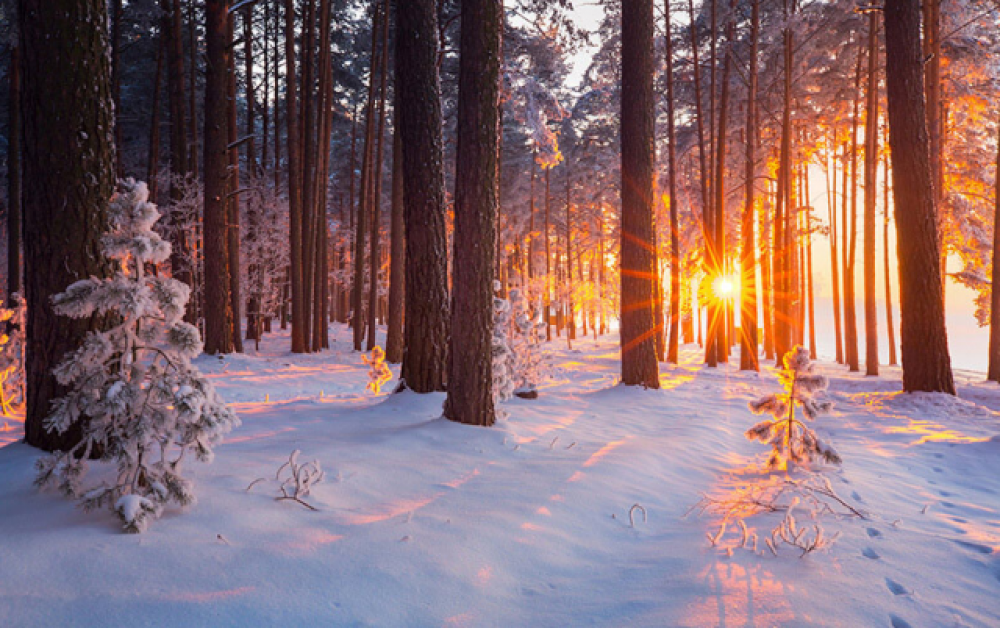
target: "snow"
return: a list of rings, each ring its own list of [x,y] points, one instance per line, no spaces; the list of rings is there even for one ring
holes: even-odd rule
[[[0,626],[209,625],[546,626],[591,625],[680,626],[805,625],[990,626],[1000,614],[1000,419],[1000,390],[977,373],[958,373],[960,397],[900,394],[899,369],[884,367],[882,378],[866,378],[835,365],[821,364],[834,406],[814,427],[843,457],[842,467],[820,467],[839,495],[868,514],[868,519],[821,517],[825,536],[841,535],[832,547],[804,557],[780,548],[778,557],[739,548],[741,531],[732,523],[715,548],[705,538],[719,529],[720,520],[686,513],[705,494],[722,496],[759,481],[766,452],[742,435],[755,421],[746,402],[781,388],[771,368],[758,375],[702,367],[697,347],[684,347],[681,366],[661,365],[662,391],[618,387],[618,338],[551,343],[555,372],[536,400],[513,399],[502,405],[509,415],[492,429],[463,426],[440,419],[443,395],[391,394],[392,381],[376,396],[365,391],[369,376],[360,354],[349,351],[349,331],[335,325],[334,350],[314,355],[291,355],[286,332],[266,336],[258,353],[195,360],[244,422],[217,447],[215,463],[187,466],[200,500],[183,511],[171,506],[143,535],[126,535],[110,511],[82,512],[69,500],[31,487],[38,452],[18,442],[23,424],[8,417],[0,451]],[[295,449],[327,471],[307,499],[316,513],[291,500],[277,501],[273,477]],[[783,518],[778,514],[748,518],[749,530],[765,537]],[[814,524],[801,506],[794,512],[800,526]]]

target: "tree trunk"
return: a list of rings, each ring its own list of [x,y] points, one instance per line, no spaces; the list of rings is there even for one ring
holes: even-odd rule
[[[547,165],[545,170],[544,231],[545,257],[546,257],[545,270],[546,275],[545,278],[546,286],[545,293],[545,307],[544,318],[546,322],[546,340],[551,342],[552,336],[552,318],[551,314],[553,299],[553,290],[551,272],[551,257],[549,232],[550,228],[550,180],[551,166]]]
[[[241,326],[242,320],[241,260],[240,255],[240,170],[239,149],[236,145],[238,136],[238,127],[236,98],[237,97],[235,55],[231,49],[235,38],[235,17],[227,9],[228,21],[227,45],[229,49],[227,72],[227,95],[228,141],[229,171],[228,175],[229,189],[227,204],[228,215],[227,228],[228,252],[232,346],[234,352],[243,353]],[[252,77],[248,76],[248,82],[252,82]]]
[[[147,160],[146,178],[149,191],[149,199],[156,204],[158,197],[160,142],[160,128],[161,124],[160,105],[161,87],[165,45],[166,41],[162,33],[158,40],[156,66],[153,84],[153,99],[151,111],[151,117],[149,141]]]
[[[715,196],[714,206],[715,214],[715,244],[717,277],[727,278],[728,270],[726,243],[726,208],[725,185],[725,167],[728,127],[729,81],[732,65],[732,56],[728,48],[734,44],[735,0],[731,0],[729,14],[726,27],[727,48],[724,55],[719,104],[718,135],[715,147],[716,174],[713,180]],[[716,296],[717,328],[717,360],[727,364],[730,346],[728,329],[731,310],[731,299],[729,295]],[[716,7],[713,0],[713,12]]]
[[[406,253],[404,233],[404,190],[402,166],[402,143],[398,125],[399,108],[397,99],[395,127],[393,131],[393,157],[391,211],[390,254],[390,282],[388,314],[388,325],[386,347],[386,360],[391,363],[402,363],[404,352],[403,332],[404,324]]]
[[[185,104],[183,39],[180,0],[159,0],[163,14],[161,31],[166,39],[167,55],[167,83],[169,112],[170,172],[171,177],[170,198],[173,203],[179,201],[183,195],[182,180],[193,173],[189,165],[189,147],[185,131],[186,117]],[[194,287],[193,274],[195,269],[187,267],[192,257],[191,250],[193,243],[188,240],[193,235],[171,228],[171,268],[173,278]],[[189,321],[194,321],[196,314],[193,303],[189,303],[187,317]]]
[[[777,200],[773,229],[774,239],[773,253],[774,259],[773,287],[774,303],[774,339],[775,359],[779,364],[792,345],[792,281],[793,271],[791,247],[788,246],[789,216],[792,210],[791,197],[791,120],[794,42],[793,33],[790,26],[783,28],[783,46],[784,76],[783,105]],[[789,0],[784,0],[784,12],[787,23],[793,13],[793,6]]]
[[[716,255],[714,247],[714,213],[712,209],[709,188],[709,169],[704,127],[705,127],[701,83],[701,73],[698,50],[699,46],[693,0],[688,0],[693,67],[693,72],[698,140],[699,168],[702,202],[702,233],[704,241],[704,263],[706,273],[714,276]],[[711,335],[705,344],[705,363],[711,367],[716,367],[718,363],[715,336]],[[700,310],[701,303],[697,303],[696,307]]]
[[[622,203],[620,239],[621,325],[621,364],[623,384],[659,388],[658,367],[655,350],[655,325],[652,304],[655,297],[654,277],[655,251],[653,221],[654,119],[653,71],[653,0],[624,0],[622,7],[622,80],[620,140],[621,144],[621,195]]]
[[[501,0],[463,0],[460,48],[453,282],[450,367],[444,416],[450,420],[472,425],[491,426],[496,418],[493,396],[492,342],[493,326],[493,284],[498,192],[500,120],[500,70],[502,54],[503,9]]]
[[[756,123],[756,105],[758,81],[759,29],[759,0],[752,0],[751,34],[750,39],[749,79],[747,97],[745,181],[744,180],[745,198],[741,227],[742,245],[740,293],[741,297],[740,312],[741,341],[740,358],[740,370],[759,370],[757,349],[758,345],[757,297],[756,276],[756,249],[754,233],[755,189],[757,128]]]
[[[883,252],[885,283],[887,325],[889,346],[889,365],[893,366],[897,365],[896,343],[892,299],[889,241],[889,214],[890,201],[889,190],[890,170],[888,153],[885,153],[883,158],[884,182],[883,190],[884,196],[883,207],[884,211],[883,232]],[[1000,163],[1000,155],[997,162]]]
[[[380,260],[381,195],[383,178],[382,174],[386,111],[386,95],[388,60],[388,36],[389,4],[387,0],[383,4],[381,30],[380,84],[378,100],[378,123],[375,148],[374,176],[372,182],[370,241],[368,328],[367,350],[372,351],[376,345],[377,331],[376,318],[379,300],[378,279],[381,265]]]
[[[879,21],[878,12],[870,11],[868,15],[869,28],[868,41],[868,77],[866,99],[865,149],[864,244],[864,304],[865,316],[866,376],[877,376],[879,371],[876,290],[876,232],[878,149],[878,29]]]
[[[886,35],[888,110],[896,216],[898,257],[900,270],[900,293],[903,387],[906,392],[923,391],[955,393],[948,348],[942,291],[939,240],[937,236],[934,188],[929,158],[930,148],[927,134],[923,82],[923,59],[920,47],[920,10],[918,0],[886,0],[884,12]]]
[[[829,234],[831,264],[833,308],[835,328],[835,355],[837,363],[844,364],[842,323],[841,316],[841,293],[840,268],[837,245],[838,235],[836,204],[836,172],[835,137],[831,136],[829,148],[831,154],[827,161],[826,176]]]
[[[308,328],[305,324],[306,314],[304,296],[303,255],[302,247],[303,235],[303,222],[300,126],[297,97],[297,81],[295,51],[295,0],[285,0],[285,68],[286,74],[285,113],[287,128],[288,186],[290,237],[291,323],[291,349],[293,353],[308,353]]]
[[[228,87],[227,75],[230,62],[228,0],[207,0],[206,5],[206,79],[204,121],[204,252],[205,292],[204,307],[205,329],[205,352],[209,354],[229,353],[233,351],[232,337],[233,319],[231,300],[230,268],[227,199],[230,193],[230,172],[227,95]]]
[[[404,330],[405,349],[401,377],[406,386],[419,393],[444,390],[447,369],[448,345],[448,313],[447,244],[440,84],[437,66],[438,44],[437,0],[409,0],[397,4],[396,58],[399,101],[399,118],[404,179],[404,212],[407,249]]]
[[[106,208],[115,186],[114,113],[108,51],[107,6],[104,0],[79,0],[75,2],[20,2],[19,13],[23,80],[21,101],[23,118],[23,199],[27,342],[26,369],[27,398],[25,442],[46,450],[68,450],[80,440],[79,427],[60,434],[47,432],[44,425],[54,399],[66,393],[52,375],[52,368],[81,344],[86,334],[100,324],[97,318],[78,320],[55,315],[50,298],[82,278],[106,276],[111,267],[101,254],[100,239],[107,228]]]
[[[1000,141],[998,141],[998,152],[995,173],[995,187],[994,242],[992,258],[990,323],[988,380],[1000,383],[1000,289],[996,289],[1000,284],[1000,260],[998,260],[998,251],[1000,251]],[[888,273],[887,275],[887,302],[889,292]],[[998,134],[1000,134],[1000,124],[998,124]],[[890,336],[891,332],[891,320],[890,322]]]
[[[676,148],[674,102],[673,46],[671,22],[671,10],[669,0],[664,0],[667,97],[666,105],[667,109],[668,189],[670,230],[670,300],[667,348],[667,361],[673,364],[679,364],[680,298],[680,253],[678,211],[676,200],[677,191],[676,178]]]
[[[15,40],[11,47],[8,74],[9,88],[7,165],[8,185],[8,209],[7,294],[8,304],[13,308],[14,302],[11,298],[12,293],[22,293],[21,255],[23,210],[22,187],[22,150],[21,146],[22,130],[21,107],[21,45]]]

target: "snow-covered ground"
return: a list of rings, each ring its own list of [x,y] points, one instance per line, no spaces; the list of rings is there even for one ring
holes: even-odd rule
[[[982,382],[982,374],[960,373],[960,397],[901,394],[897,369],[878,379],[848,374],[838,365],[825,365],[835,410],[815,425],[844,457],[843,467],[823,469],[840,496],[867,513],[868,519],[825,517],[819,523],[842,536],[831,549],[799,559],[797,551],[759,552],[738,548],[740,535],[732,530],[713,548],[704,535],[719,528],[718,518],[684,514],[705,494],[721,497],[767,479],[755,468],[767,451],[742,435],[756,420],[745,407],[749,399],[778,388],[771,370],[758,375],[702,368],[696,347],[685,348],[681,367],[661,366],[662,391],[618,387],[617,338],[553,343],[555,374],[538,399],[506,402],[509,417],[490,430],[453,424],[439,418],[443,395],[366,393],[367,371],[342,328],[335,329],[334,350],[311,356],[289,355],[287,336],[274,335],[249,355],[198,360],[244,422],[218,449],[215,464],[190,466],[200,502],[183,513],[170,510],[143,535],[123,535],[111,513],[83,513],[59,495],[38,492],[31,486],[36,451],[18,442],[23,426],[8,418],[0,432],[0,535],[0,626],[261,626],[350,625],[399,626],[773,626],[997,626],[1000,620],[1000,388]],[[321,464],[328,475],[308,499],[318,513],[290,501],[274,501],[278,489],[270,480],[245,489],[257,478],[272,477],[294,448]],[[780,515],[761,515],[747,520],[763,537],[780,521]],[[630,527],[629,509],[640,503],[649,516]]]

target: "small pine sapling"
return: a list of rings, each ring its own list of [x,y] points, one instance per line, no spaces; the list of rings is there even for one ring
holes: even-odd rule
[[[104,330],[90,332],[79,349],[67,355],[52,373],[68,393],[54,401],[45,425],[47,431],[62,433],[74,426],[81,430],[80,442],[70,449],[39,460],[36,486],[56,485],[63,493],[79,499],[84,510],[107,507],[118,515],[126,532],[139,533],[171,502],[184,506],[195,501],[191,482],[181,474],[181,462],[189,452],[205,463],[212,459],[212,446],[240,422],[208,381],[190,361],[203,351],[199,330],[182,319],[189,296],[189,286],[171,278],[147,273],[146,266],[167,260],[172,249],[152,228],[160,215],[149,199],[146,185],[130,179],[122,182],[107,211],[111,230],[101,240],[103,255],[115,263],[116,271],[111,277],[80,280],[52,299],[58,314],[78,319],[98,316],[109,323]],[[118,470],[113,482],[87,488],[81,486],[91,454],[116,463]]]
[[[25,383],[24,376],[24,360],[26,308],[24,299],[17,293],[12,293],[11,298],[13,308],[0,308],[0,322],[6,329],[0,335],[0,409],[3,415],[10,416],[16,414],[24,402]]]
[[[516,386],[514,356],[511,346],[511,302],[497,295],[493,298],[493,333],[491,343],[492,373],[492,391],[494,404],[508,400],[512,397]],[[499,281],[494,281],[494,292],[499,293],[501,286]]]
[[[300,450],[296,449],[289,455],[289,460],[280,466],[275,475],[275,479],[279,484],[280,495],[274,499],[278,501],[294,501],[313,511],[319,510],[302,499],[310,495],[312,487],[321,482],[326,478],[317,459],[301,465],[298,461]],[[266,481],[266,478],[259,478],[246,487],[248,492],[258,483]]]
[[[547,366],[542,350],[540,334],[545,325],[542,318],[543,308],[539,301],[533,312],[523,290],[514,287],[509,294],[511,310],[510,322],[512,329],[510,344],[512,355],[512,365],[515,375],[515,386],[514,395],[524,398],[538,398],[538,387],[547,375]]]
[[[820,459],[829,463],[840,464],[841,458],[833,448],[821,440],[810,427],[796,417],[795,412],[796,405],[800,406],[805,417],[812,421],[832,408],[830,401],[817,399],[818,395],[827,389],[828,381],[824,376],[813,372],[814,368],[807,349],[797,345],[783,357],[783,368],[777,373],[786,392],[765,396],[749,404],[750,409],[756,414],[770,414],[772,418],[759,422],[744,433],[747,438],[771,445],[772,450],[766,465],[771,469],[786,467],[790,464],[806,465],[813,460]]]
[[[392,378],[392,373],[385,361],[385,351],[379,346],[375,346],[372,350],[370,356],[362,356],[362,361],[369,366],[369,375],[370,381],[366,388],[374,394],[379,394],[383,385]]]

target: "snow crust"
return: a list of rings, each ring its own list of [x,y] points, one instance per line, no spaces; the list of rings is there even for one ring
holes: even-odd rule
[[[899,370],[886,367],[882,378],[865,378],[836,365],[821,364],[835,409],[815,427],[844,456],[842,468],[821,468],[839,494],[869,514],[867,518],[823,518],[823,528],[841,537],[832,548],[801,558],[737,549],[739,531],[732,530],[712,548],[704,536],[719,529],[719,520],[683,514],[705,494],[722,495],[763,479],[761,447],[742,436],[755,421],[746,402],[780,388],[773,371],[744,374],[731,367],[704,369],[697,347],[684,347],[681,366],[661,365],[662,391],[618,387],[618,338],[552,343],[554,373],[535,400],[513,399],[501,405],[509,415],[491,430],[459,425],[440,418],[444,395],[404,393],[371,395],[361,354],[350,352],[349,331],[335,325],[332,352],[291,356],[287,335],[267,335],[258,353],[194,361],[242,417],[243,425],[216,448],[216,464],[190,468],[201,498],[180,517],[173,506],[144,535],[123,535],[113,513],[81,513],[69,500],[31,488],[37,451],[13,440],[22,434],[21,419],[8,418],[0,452],[0,626],[214,625],[533,626],[995,626],[1000,615],[1000,389],[973,373],[959,374],[960,397],[900,394]],[[271,477],[296,448],[304,460],[319,460],[327,477],[308,497],[315,513],[249,483]],[[765,533],[779,523],[780,514],[747,520],[750,529]],[[114,470],[95,464],[94,478]],[[812,523],[803,511],[796,512],[801,524]]]

